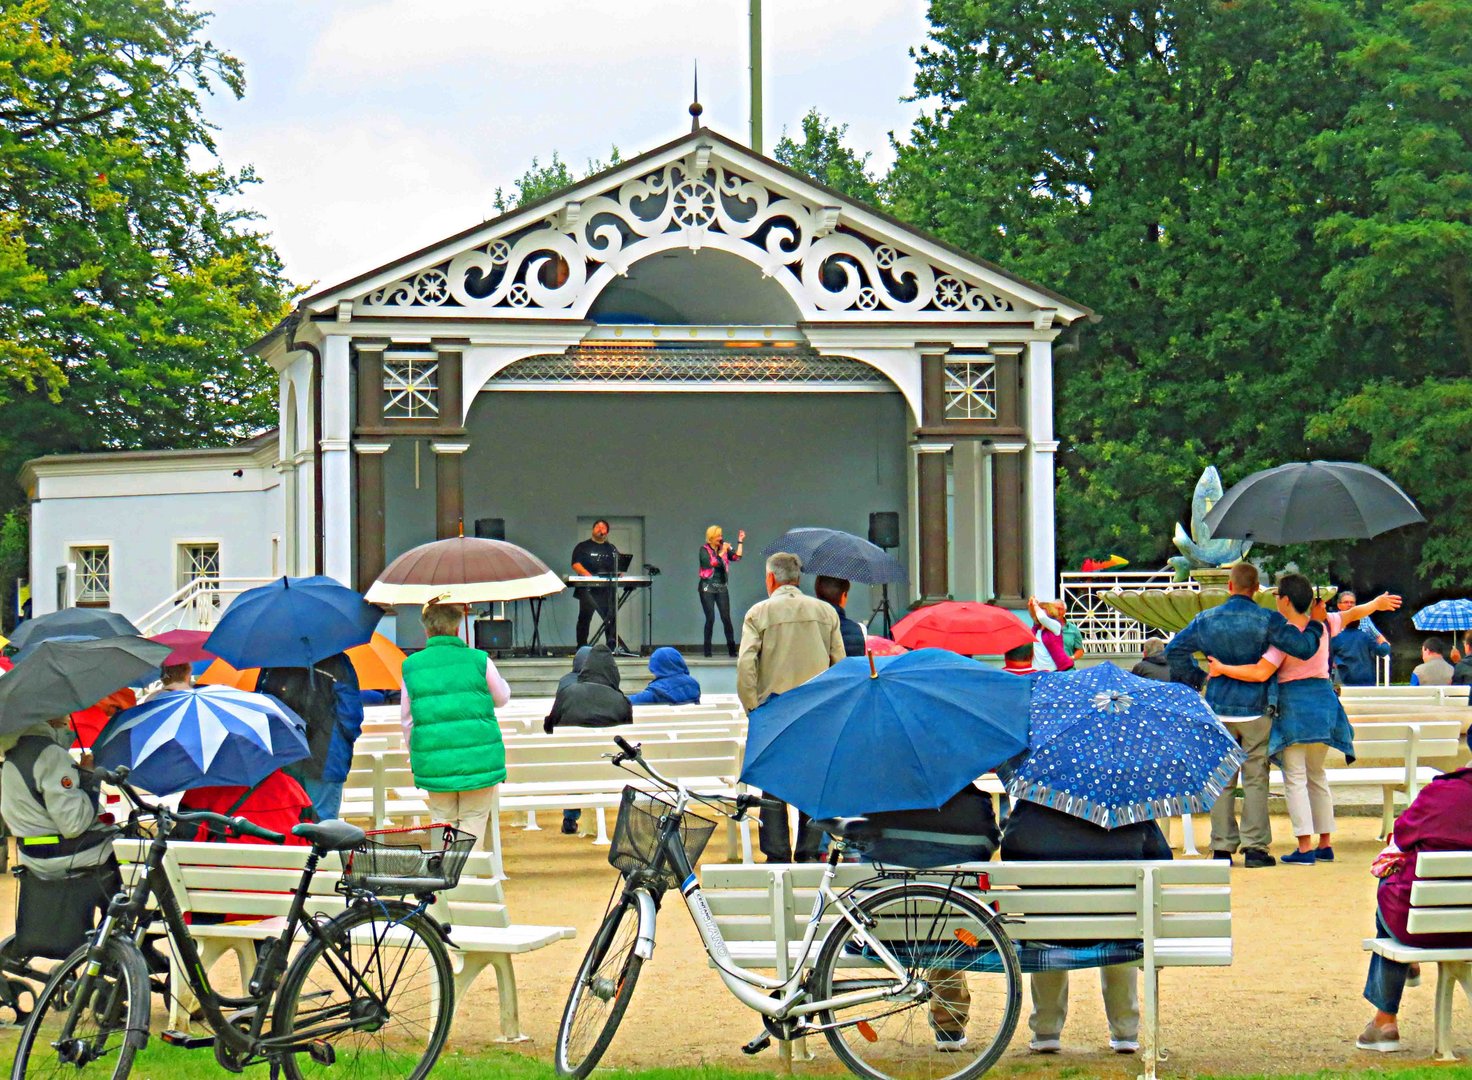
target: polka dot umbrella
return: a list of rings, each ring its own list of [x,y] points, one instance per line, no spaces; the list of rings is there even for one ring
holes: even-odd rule
[[[1011,797],[1035,802],[1108,828],[1187,813],[1204,813],[1229,786],[1246,755],[1196,692],[1185,685],[1143,679],[1107,663],[1081,672],[1041,674],[1034,685],[1030,709],[1030,751],[1006,780]]]

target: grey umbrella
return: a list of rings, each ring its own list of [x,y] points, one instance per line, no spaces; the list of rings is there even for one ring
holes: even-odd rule
[[[1417,506],[1401,488],[1377,470],[1358,463],[1317,461],[1293,463],[1254,473],[1230,489],[1207,515],[1205,522],[1213,537],[1249,540],[1276,546],[1330,540],[1367,539],[1396,528],[1425,521]]]
[[[139,635],[139,629],[121,614],[104,609],[71,607],[30,619],[20,624],[10,636],[10,647],[18,650],[45,640],[60,637],[80,637],[103,638],[121,635]]]
[[[136,636],[116,636],[86,641],[45,641],[0,679],[0,735],[18,732],[39,722],[90,707],[108,695],[149,674],[155,673],[172,649]]]

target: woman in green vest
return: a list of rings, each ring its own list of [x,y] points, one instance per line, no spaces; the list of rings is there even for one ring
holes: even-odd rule
[[[492,847],[487,833],[495,786],[506,778],[505,752],[494,709],[510,701],[510,689],[485,652],[471,648],[456,634],[464,611],[457,605],[425,604],[421,618],[428,637],[425,647],[404,660],[401,719],[415,784],[426,791],[429,811],[435,823],[448,823],[479,838],[482,850]]]

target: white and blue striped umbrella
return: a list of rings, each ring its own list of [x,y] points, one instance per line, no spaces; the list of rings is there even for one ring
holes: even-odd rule
[[[131,769],[130,782],[161,796],[209,785],[253,786],[281,767],[306,758],[310,754],[302,718],[274,697],[218,685],[168,692],[113,717],[98,736],[93,748],[97,763],[110,769],[124,764]]]
[[[1472,629],[1472,600],[1457,598],[1440,601],[1422,609],[1413,616],[1413,624],[1416,630],[1429,632],[1452,632]]]

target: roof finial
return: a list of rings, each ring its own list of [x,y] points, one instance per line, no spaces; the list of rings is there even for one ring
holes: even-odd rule
[[[698,80],[698,59],[694,63],[694,87],[693,98],[688,110],[691,117],[691,132],[697,132],[701,126],[700,116],[703,112],[703,106],[699,103]]]

